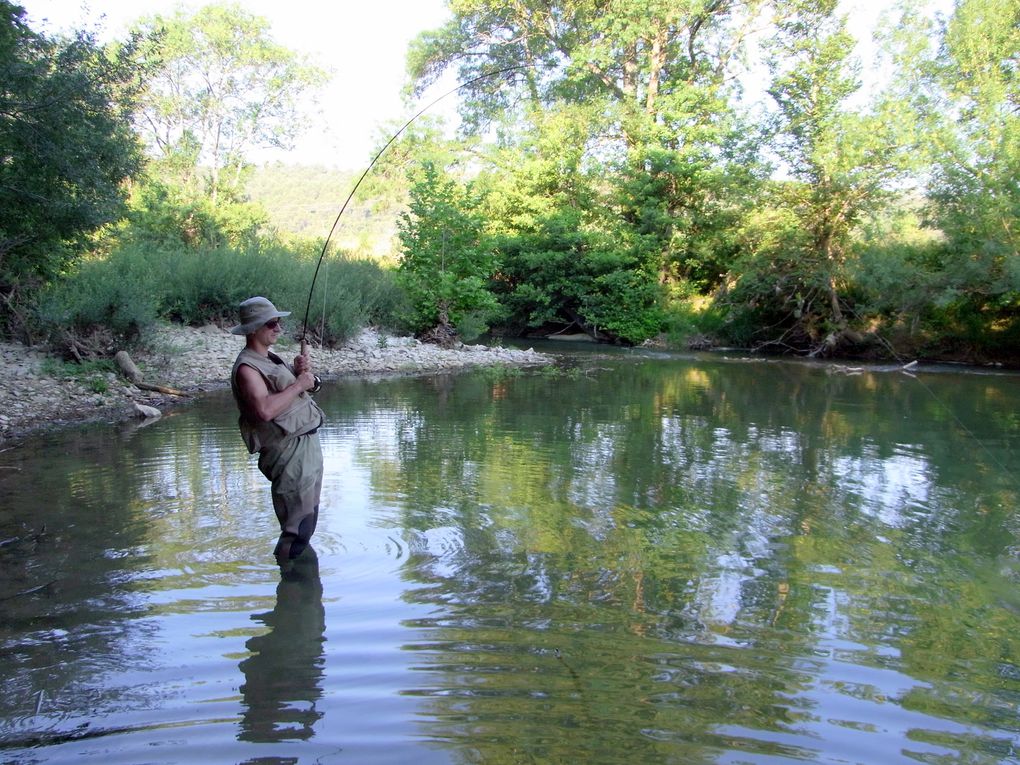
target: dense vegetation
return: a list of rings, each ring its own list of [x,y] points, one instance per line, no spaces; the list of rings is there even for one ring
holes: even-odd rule
[[[499,129],[500,141],[464,182],[466,199],[482,214],[498,266],[490,283],[512,328],[561,326],[637,343],[665,329],[704,339],[812,353],[905,354],[1017,357],[1020,346],[1020,280],[1016,225],[1020,208],[1019,90],[1020,8],[1013,0],[959,0],[949,20],[932,20],[920,13],[920,2],[905,3],[884,23],[888,81],[864,104],[853,40],[834,0],[797,0],[747,3],[616,0],[607,14],[603,3],[464,0],[445,27],[419,36],[410,63],[419,88],[453,67],[463,80],[515,66],[514,76],[475,80],[462,106],[467,126]],[[768,70],[765,108],[753,113],[740,97],[749,60]],[[765,24],[770,33],[756,42],[751,32]]]
[[[426,117],[412,125],[367,178],[332,245],[345,251],[316,282],[312,319],[326,343],[345,337],[362,321],[384,323],[434,335],[575,331],[613,342],[638,343],[665,335],[678,345],[732,344],[798,353],[1020,361],[1020,256],[1017,251],[1020,162],[1020,8],[1014,0],[958,0],[949,18],[923,13],[921,0],[904,1],[881,25],[883,82],[865,93],[854,40],[835,0],[614,0],[609,5],[591,0],[461,0],[445,27],[420,34],[408,54],[412,91],[419,92],[451,69],[461,82],[462,136],[451,141]],[[258,146],[287,146],[299,124],[300,99],[325,77],[315,65],[274,44],[265,22],[230,4],[142,19],[130,41],[101,48],[89,34],[53,41],[29,29],[18,6],[0,0],[0,321],[7,335],[56,339],[79,353],[128,340],[159,316],[193,322],[228,319],[239,299],[257,291],[302,308],[325,234],[355,175],[310,168],[250,168],[245,153]]]

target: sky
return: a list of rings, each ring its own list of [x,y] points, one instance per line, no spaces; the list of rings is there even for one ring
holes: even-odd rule
[[[320,113],[312,119],[292,151],[259,151],[249,158],[256,162],[280,161],[289,164],[317,164],[355,171],[366,166],[381,143],[380,135],[386,137],[416,111],[456,85],[453,72],[414,104],[403,103],[400,93],[405,81],[405,60],[408,43],[421,31],[437,28],[451,16],[443,0],[236,0],[249,12],[267,19],[275,42],[312,57],[317,64],[333,74],[331,81],[319,94]],[[80,29],[96,29],[101,40],[122,39],[132,23],[143,14],[170,13],[177,8],[194,10],[207,3],[193,0],[17,0],[28,12],[30,25],[38,31],[56,33]],[[881,75],[880,71],[867,75],[869,64],[877,64],[869,36],[882,15],[875,10],[874,0],[842,0],[840,8],[849,14],[851,30],[859,40],[857,52],[865,68],[865,81]],[[451,97],[429,111],[456,125],[455,98]],[[953,0],[929,0],[934,7],[947,12]]]
[[[419,32],[441,26],[450,16],[442,0],[237,0],[246,11],[269,20],[271,37],[280,44],[312,57],[315,63],[332,73],[332,81],[319,92],[319,115],[314,117],[292,151],[263,151],[252,157],[255,162],[280,161],[290,164],[315,164],[355,170],[367,165],[379,143],[380,131],[391,130],[394,122],[401,123],[450,86],[442,85],[411,106],[404,103],[400,94],[405,81],[405,58],[408,44]],[[168,0],[16,0],[26,9],[30,26],[37,31],[54,34],[80,29],[96,30],[101,40],[122,39],[133,22],[143,15],[172,12],[179,7],[192,11],[208,3]],[[452,98],[435,108],[437,113],[451,115],[455,103]]]

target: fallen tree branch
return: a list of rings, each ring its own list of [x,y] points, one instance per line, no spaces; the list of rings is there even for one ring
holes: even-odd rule
[[[169,395],[178,396],[182,397],[187,395],[185,392],[172,388],[156,384],[152,384],[140,381],[133,381],[133,383],[138,389],[157,392]]]
[[[187,394],[176,389],[161,385],[144,382],[140,371],[126,351],[121,350],[116,353],[114,359],[124,376],[138,388],[142,390],[157,392],[169,395],[178,396],[186,396]]]

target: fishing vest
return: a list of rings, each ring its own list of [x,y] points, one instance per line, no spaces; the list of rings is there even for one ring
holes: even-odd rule
[[[250,414],[241,396],[237,380],[238,369],[243,365],[247,365],[259,372],[265,381],[270,394],[280,392],[296,381],[296,377],[286,363],[275,354],[271,352],[265,357],[245,347],[239,354],[234,363],[231,375],[231,388],[241,414],[238,423],[242,437],[250,453],[254,453],[291,437],[299,436],[313,431],[321,425],[324,419],[322,411],[307,392],[302,392],[289,408],[272,420],[263,421]]]

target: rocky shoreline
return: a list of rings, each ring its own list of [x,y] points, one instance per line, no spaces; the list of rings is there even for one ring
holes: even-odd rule
[[[42,429],[95,420],[115,422],[142,416],[138,407],[151,407],[160,411],[186,403],[203,392],[228,388],[230,369],[244,339],[212,324],[200,328],[162,325],[148,332],[142,350],[134,349],[130,352],[146,383],[180,391],[182,396],[140,389],[121,374],[109,371],[71,374],[67,367],[38,349],[0,342],[0,445]],[[367,328],[339,349],[309,348],[314,372],[325,381],[358,375],[434,374],[478,366],[534,366],[552,363],[552,357],[533,351],[465,344],[448,350],[407,337],[395,337]],[[284,339],[273,349],[289,361],[298,350],[296,342]]]

